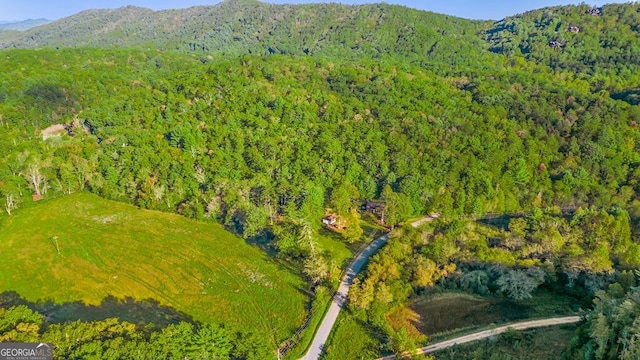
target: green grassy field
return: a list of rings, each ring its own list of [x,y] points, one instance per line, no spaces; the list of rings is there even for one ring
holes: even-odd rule
[[[331,334],[326,345],[326,355],[322,358],[325,360],[364,359],[372,359],[377,358],[380,346],[379,342],[365,325],[364,325],[349,312],[342,312],[339,316],[334,329]]]
[[[341,238],[340,234],[334,232],[323,228],[319,232],[319,236],[317,237],[318,245],[322,252],[325,252],[330,260],[330,268],[334,268],[336,277],[340,273],[341,269],[347,265],[352,256],[352,252],[347,244]]]
[[[276,341],[282,340],[295,331],[305,316],[305,303],[304,284],[301,279],[269,259],[263,252],[239,239],[216,224],[195,222],[177,215],[153,211],[140,210],[130,205],[106,200],[90,194],[75,194],[45,201],[19,211],[0,223],[0,292],[14,291],[29,301],[53,300],[57,304],[80,301],[88,305],[100,305],[104,299],[111,296],[120,299],[131,298],[135,300],[154,299],[162,305],[169,306],[200,321],[225,323],[246,331],[263,334]]]

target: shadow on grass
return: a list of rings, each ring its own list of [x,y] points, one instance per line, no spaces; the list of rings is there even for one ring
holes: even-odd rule
[[[274,243],[275,236],[272,232],[268,231],[263,231],[255,236],[245,239],[245,242],[250,245],[258,247],[260,249],[271,258],[275,258],[277,254],[277,250]]]
[[[172,324],[176,324],[180,322],[194,322],[192,317],[171,307],[162,305],[152,299],[138,300],[128,297],[121,299],[109,296],[102,300],[101,305],[87,305],[81,301],[69,302],[60,304],[50,300],[32,302],[22,298],[19,294],[13,291],[7,291],[0,294],[0,307],[7,308],[16,305],[24,305],[44,316],[47,323],[64,323],[79,320],[87,322],[114,318],[141,326],[151,325],[160,328]]]

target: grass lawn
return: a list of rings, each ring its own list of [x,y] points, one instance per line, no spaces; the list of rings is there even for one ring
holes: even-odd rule
[[[363,229],[363,234],[359,241],[352,243],[345,243],[340,233],[326,228],[320,229],[318,240],[319,246],[329,259],[332,271],[331,276],[331,285],[336,289],[340,280],[338,276],[343,269],[347,267],[355,255],[372,241],[384,234],[382,227],[363,221],[361,225]],[[328,296],[328,289],[324,289],[317,293],[313,304],[312,317],[308,327],[302,332],[300,337],[284,359],[296,359],[304,355],[314,336],[317,328],[330,304],[331,300]],[[339,341],[341,349],[337,351],[338,359],[366,358],[361,350],[354,350],[361,355],[357,358],[350,355],[343,356],[345,350],[352,350],[357,348],[352,343],[353,339],[351,334],[359,329],[365,331],[364,327],[352,322],[352,318],[342,320],[344,312],[339,316],[338,323],[344,321],[353,326],[339,336],[347,335],[344,340]],[[365,348],[376,345],[376,342],[362,342]],[[372,356],[377,352],[367,351]],[[364,334],[359,334],[360,338],[364,340]],[[336,333],[335,326],[331,336]],[[329,337],[330,344],[333,337]],[[348,345],[344,346],[345,340]]]
[[[0,292],[14,291],[29,301],[51,300],[57,304],[80,301],[87,305],[98,306],[107,298],[142,300],[150,299],[204,322],[222,322],[243,330],[264,335],[276,342],[288,337],[301,323],[305,315],[305,304],[308,299],[301,290],[305,285],[301,279],[269,259],[264,253],[228,232],[217,224],[196,222],[173,214],[138,209],[133,206],[106,200],[91,194],[81,193],[44,201],[31,207],[20,210],[0,223]]]
[[[348,311],[343,311],[339,316],[335,326],[327,342],[325,353],[323,360],[364,359],[372,359],[377,357],[380,345],[368,328],[357,319]]]
[[[352,256],[352,252],[349,247],[344,241],[339,233],[323,228],[319,230],[319,235],[317,238],[318,246],[320,247],[321,251],[327,253],[329,259],[332,264],[331,268],[336,268],[338,274],[343,267],[345,267]]]

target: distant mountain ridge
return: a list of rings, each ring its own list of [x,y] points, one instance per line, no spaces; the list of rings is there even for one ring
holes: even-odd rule
[[[113,9],[89,10],[24,31],[0,31],[0,48],[85,47],[107,48],[112,47],[139,48],[186,53],[201,56],[204,62],[209,55],[230,57],[274,54],[358,60],[364,58],[398,57],[433,64],[435,60],[457,67],[463,62],[477,62],[478,58],[492,52],[504,55],[508,58],[521,58],[556,69],[603,76],[602,89],[606,88],[607,70],[617,74],[640,73],[640,3],[613,4],[595,8],[585,4],[549,7],[506,18],[499,21],[475,21],[389,4],[347,5],[332,3],[322,3],[295,5],[276,5],[253,0],[226,0],[215,5],[158,11],[132,6]],[[634,96],[638,92],[634,76],[626,76],[628,83],[622,89],[610,89],[615,96],[626,98],[630,90]]]
[[[486,22],[468,20],[394,5],[378,4],[349,6],[333,3],[294,5],[275,5],[252,0],[228,0],[212,6],[197,6],[186,9],[154,11],[149,9],[131,6],[106,10],[87,10],[22,33],[0,33],[0,48],[74,47],[146,47],[190,53],[234,55],[251,54],[283,54],[292,55],[315,54],[346,55],[415,54],[422,56],[435,50],[439,41],[448,39],[452,44],[465,37],[464,45],[482,46],[483,41],[477,35]]]
[[[30,19],[19,21],[0,21],[0,30],[13,30],[24,31],[32,28],[38,26],[47,24],[53,21],[43,18],[38,19]]]

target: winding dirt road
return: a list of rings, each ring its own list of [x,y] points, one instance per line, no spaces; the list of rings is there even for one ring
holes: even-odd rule
[[[344,306],[350,288],[355,277],[362,268],[370,256],[385,244],[389,238],[388,233],[375,240],[359,253],[347,269],[338,289],[333,299],[329,309],[325,315],[306,354],[299,360],[319,360],[326,342],[329,335],[341,310]],[[432,221],[440,216],[440,214],[432,214],[416,221],[411,224],[413,227],[417,227],[427,222]]]
[[[456,345],[470,342],[497,335],[503,333],[509,329],[520,330],[566,324],[579,322],[582,319],[578,316],[571,316],[567,317],[553,318],[521,322],[508,324],[494,329],[486,330],[463,336],[434,344],[418,349],[414,352],[420,355],[434,352]],[[391,360],[396,359],[396,355],[389,355],[376,360]],[[409,355],[410,353],[405,354]]]

